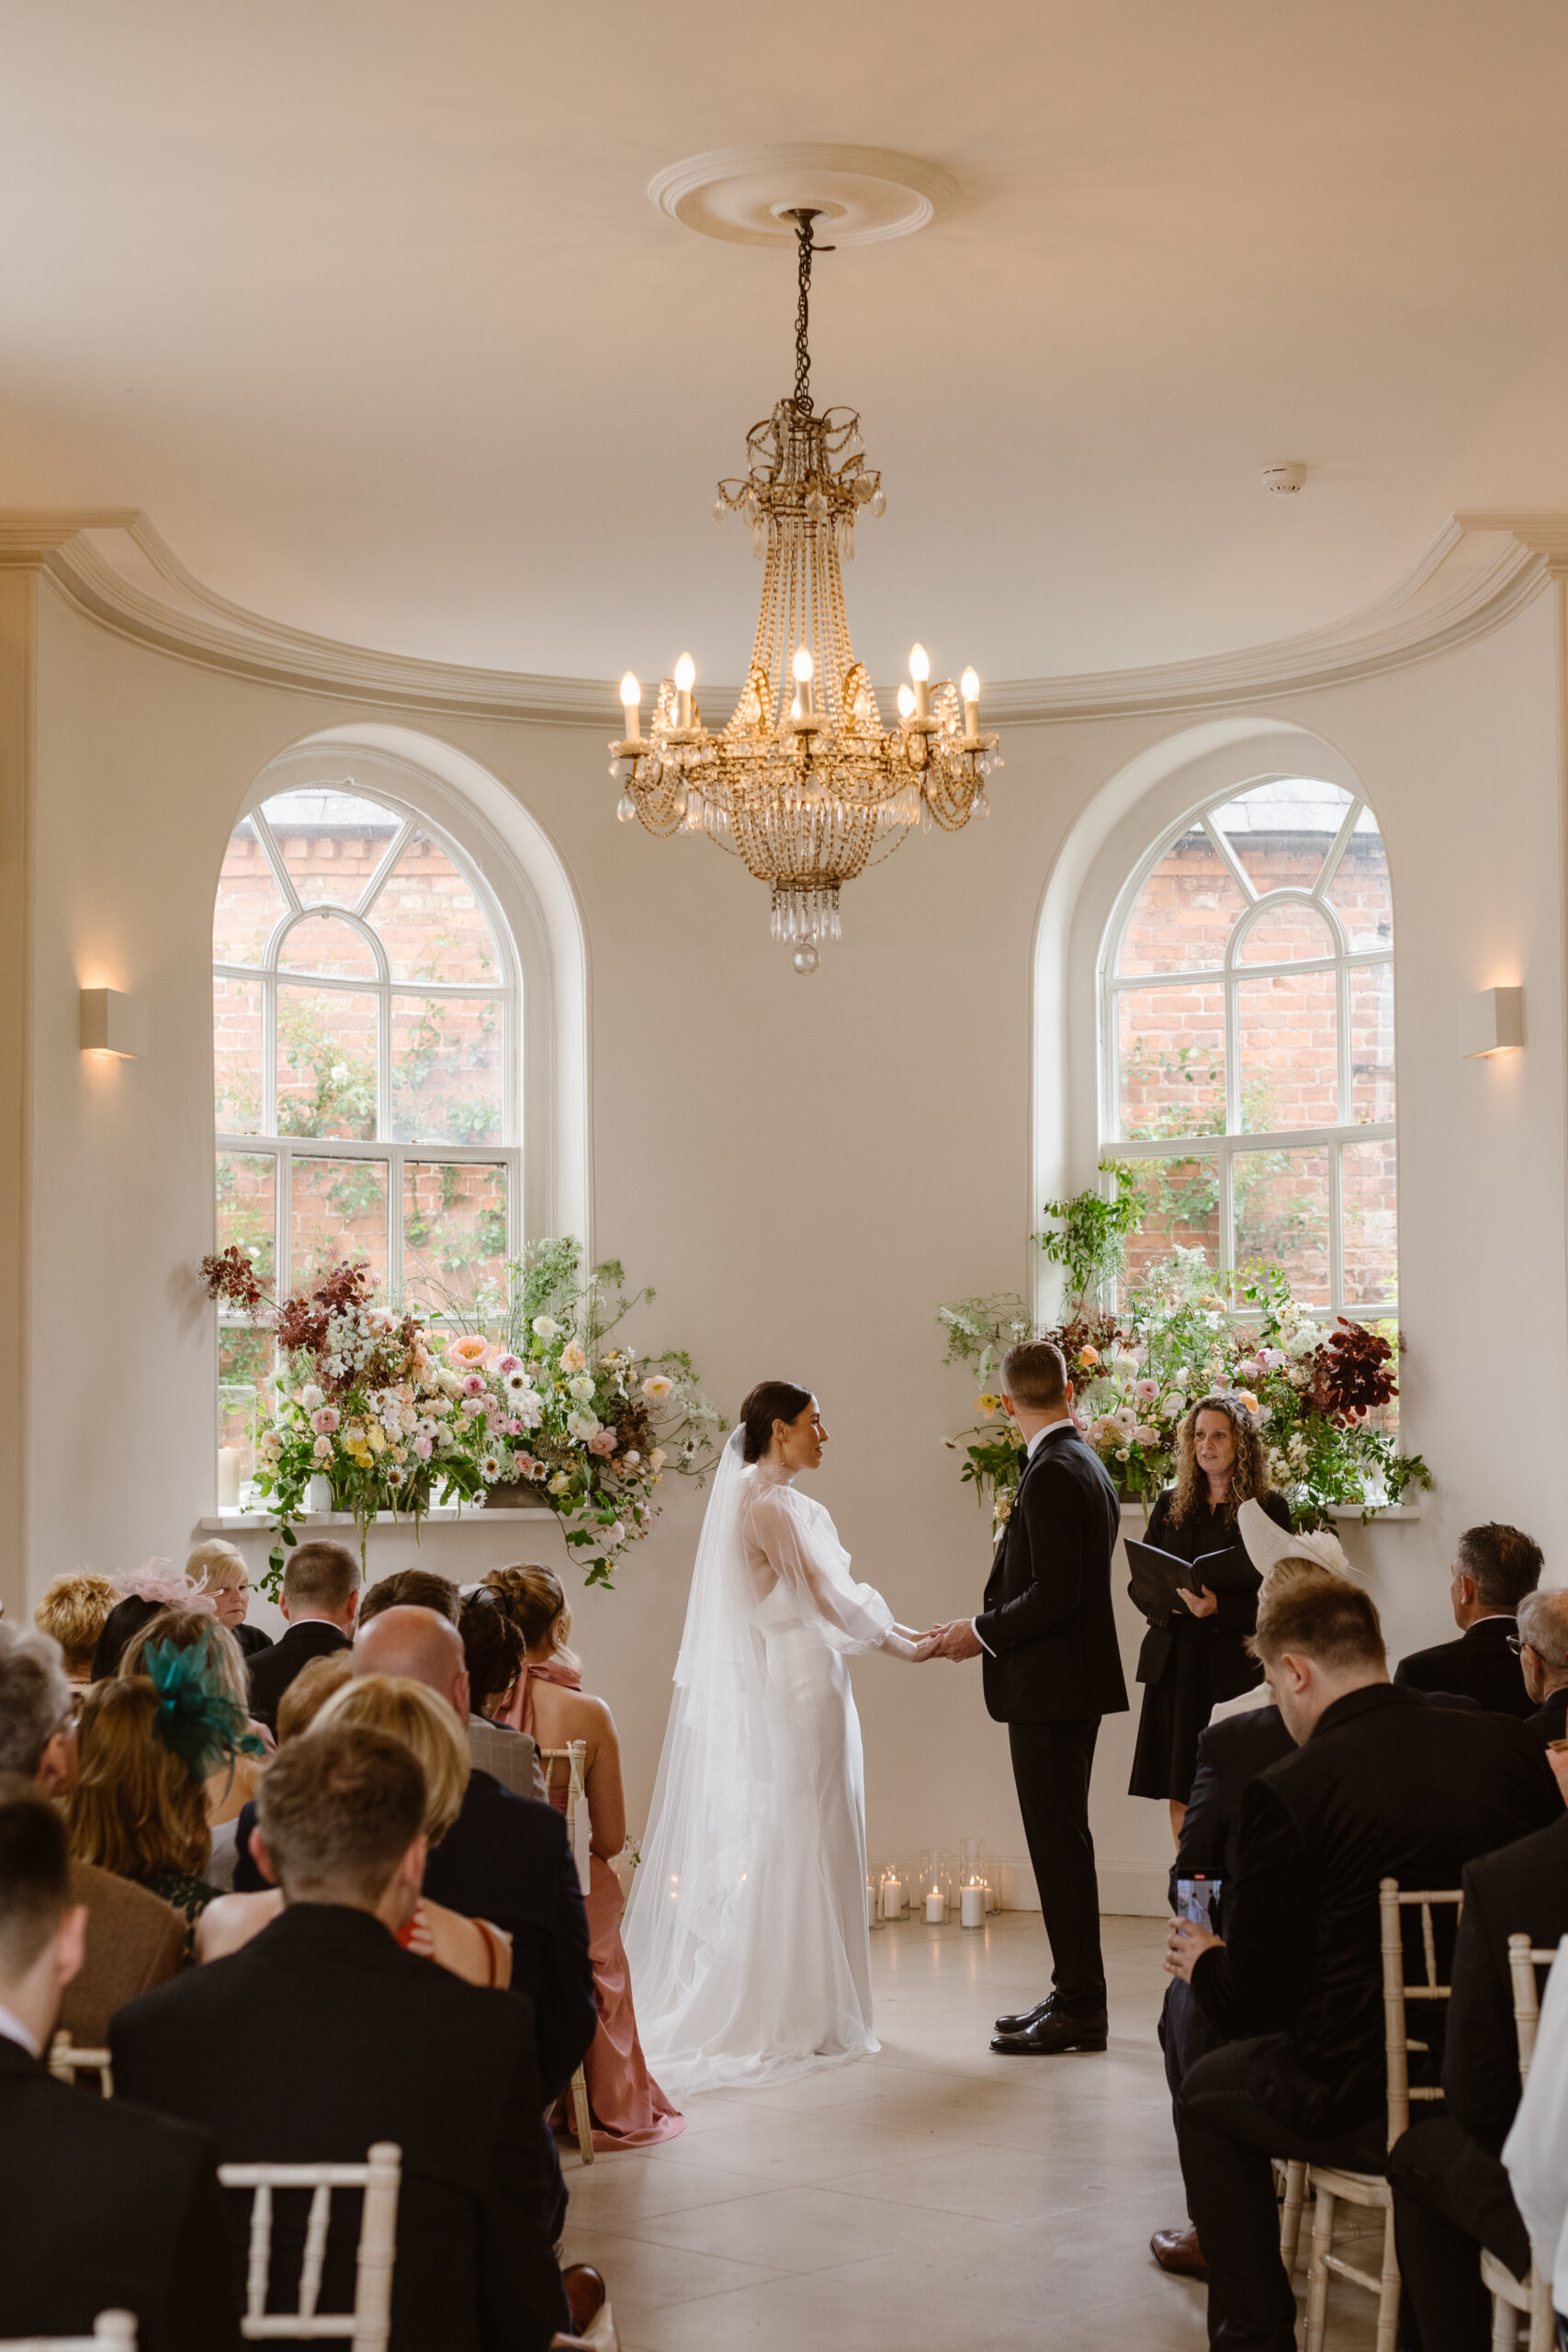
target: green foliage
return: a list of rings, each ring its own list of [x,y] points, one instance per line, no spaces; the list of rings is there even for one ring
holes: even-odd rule
[[[1123,1272],[1128,1237],[1138,1230],[1143,1217],[1137,1173],[1132,1167],[1108,1159],[1100,1163],[1100,1172],[1113,1178],[1114,1189],[1110,1196],[1091,1188],[1067,1199],[1046,1203],[1043,1215],[1057,1221],[1060,1229],[1039,1237],[1046,1261],[1066,1270],[1069,1297],[1079,1313],[1102,1304],[1104,1294]]]

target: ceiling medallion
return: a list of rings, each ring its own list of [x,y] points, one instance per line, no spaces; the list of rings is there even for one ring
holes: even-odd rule
[[[899,725],[885,729],[869,677],[852,651],[840,565],[852,555],[856,516],[886,510],[879,472],[866,467],[858,414],[841,407],[817,415],[809,389],[808,300],[814,251],[813,226],[823,206],[789,207],[798,248],[795,390],[748,434],[749,473],[719,483],[715,521],[740,514],[764,567],[760,613],[746,687],[722,732],[705,729],[694,694],[694,665],[685,653],[659,688],[647,738],[640,732],[640,684],[629,672],[621,682],[626,735],[611,746],[611,774],[624,785],[616,814],[663,838],[679,831],[705,833],[772,888],[772,936],[791,947],[796,972],[816,971],[823,941],[840,937],[840,887],[896,850],[913,830],[955,831],[988,810],[984,779],[999,761],[996,737],[980,733],[976,673],[967,668],[958,684],[931,681],[925,649],[916,644],[909,657],[909,684],[898,689]]]

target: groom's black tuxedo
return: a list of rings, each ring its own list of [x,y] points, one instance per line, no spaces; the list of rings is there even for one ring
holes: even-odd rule
[[[1100,1717],[1128,1706],[1111,1602],[1111,1564],[1121,1524],[1116,1493],[1094,1453],[1069,1422],[1047,1428],[1029,1457],[995,1556],[976,1632],[987,1652],[983,1670],[987,1703],[992,1718],[1008,1723],[1015,1781],[1052,1954],[1055,1992],[1065,2012],[1087,2015],[1104,2008],[1105,1989],[1100,1941],[1098,1885],[1088,1811],[1090,1773]]]
[[[985,1696],[992,1719],[1011,1723],[1046,1723],[1126,1711],[1128,1702],[1111,1602],[1111,1562],[1121,1525],[1117,1495],[1095,1453],[1069,1422],[1047,1429],[1024,1468],[1010,1516],[998,1542],[976,1630],[987,1653],[984,1666]]]

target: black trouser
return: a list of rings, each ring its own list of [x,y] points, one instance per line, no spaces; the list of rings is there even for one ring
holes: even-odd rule
[[[1105,1992],[1094,1847],[1089,1823],[1089,1785],[1100,1719],[1098,1715],[1057,1722],[1008,1724],[1015,1782],[1053,1961],[1053,1984],[1065,2009],[1089,2012],[1104,2008]]]
[[[1279,2253],[1280,2220],[1270,2158],[1297,2158],[1373,2174],[1385,2170],[1383,2111],[1339,2136],[1309,2136],[1283,2122],[1258,2104],[1247,2089],[1255,2041],[1234,2042],[1194,2061],[1184,2076],[1176,2107],[1178,2139],[1189,2207],[1209,2273],[1208,2322],[1210,2343],[1231,2352],[1296,2352],[1295,2296]]]
[[[1415,2124],[1388,2154],[1399,2265],[1407,2305],[1406,2318],[1413,2318],[1422,2352],[1485,2352],[1490,2342],[1491,2300],[1480,2278],[1479,2253],[1483,2245],[1522,2279],[1529,2268],[1530,2244],[1501,2160],[1446,2116]]]

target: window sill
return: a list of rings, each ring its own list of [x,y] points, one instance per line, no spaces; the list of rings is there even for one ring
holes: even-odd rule
[[[1373,1507],[1371,1522],[1416,1521],[1422,1518],[1421,1505],[1402,1504]],[[1362,1513],[1359,1506],[1330,1506],[1329,1519],[1337,1522],[1362,1523]],[[1121,1506],[1122,1518],[1144,1518],[1144,1508],[1141,1504],[1123,1501]]]
[[[526,1506],[494,1509],[480,1507],[433,1507],[422,1515],[422,1526],[530,1521],[543,1513],[553,1515],[543,1502]],[[276,1514],[264,1510],[230,1510],[209,1514],[197,1521],[200,1532],[220,1534],[276,1526]],[[351,1512],[302,1513],[290,1522],[296,1528],[311,1530],[353,1527],[355,1523]],[[396,1521],[387,1512],[374,1523],[386,1526],[412,1525],[412,1516],[400,1513]]]

